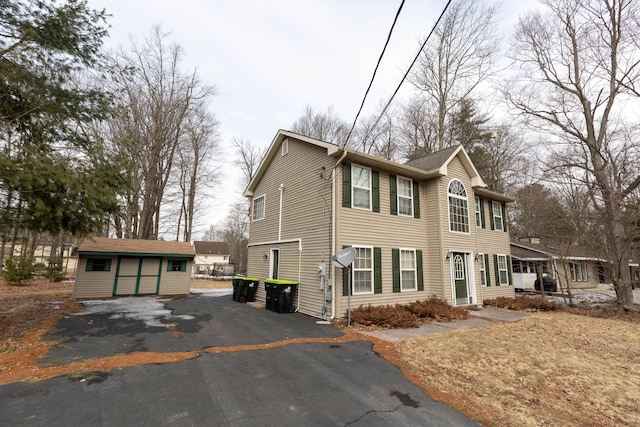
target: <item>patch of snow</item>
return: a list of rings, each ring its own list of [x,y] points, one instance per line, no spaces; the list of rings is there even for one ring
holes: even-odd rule
[[[598,288],[592,289],[573,290],[572,294],[574,303],[579,304],[581,303],[592,306],[596,306],[604,304],[615,304],[616,300],[616,295],[615,290],[613,290],[611,286],[600,285]],[[640,288],[632,291],[633,293],[635,304],[640,304]],[[554,302],[565,303],[565,299],[558,296],[549,296],[547,299]],[[566,300],[568,303],[568,298]]]
[[[77,315],[100,314],[111,314],[110,319],[127,319],[140,320],[144,322],[146,326],[155,327],[168,327],[174,325],[173,323],[162,323],[160,319],[169,320],[175,319],[188,320],[192,320],[195,316],[187,315],[173,315],[170,310],[166,309],[164,304],[168,299],[138,297],[134,298],[124,298],[108,300],[92,300],[82,301],[81,304],[85,306],[85,311],[74,314]]]
[[[229,296],[233,294],[233,289],[224,288],[222,289],[195,288],[191,288],[190,291],[191,294],[196,294],[207,297],[214,297]]]

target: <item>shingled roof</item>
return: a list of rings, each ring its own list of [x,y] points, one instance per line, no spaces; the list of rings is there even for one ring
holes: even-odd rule
[[[194,250],[189,242],[164,241],[156,240],[128,239],[118,239],[98,237],[84,239],[80,244],[78,250],[78,254],[119,254],[152,255],[195,256]]]
[[[230,251],[226,242],[195,241],[194,242],[195,253],[199,255],[230,255]]]

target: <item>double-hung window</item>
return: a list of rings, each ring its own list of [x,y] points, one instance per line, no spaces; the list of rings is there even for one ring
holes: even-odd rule
[[[479,263],[480,276],[481,286],[487,286],[486,268],[485,259],[485,255],[483,254],[478,254],[478,265]]]
[[[256,221],[264,219],[265,215],[265,194],[260,196],[253,199],[253,216],[251,220]]]
[[[374,293],[373,284],[373,269],[374,265],[373,258],[373,248],[369,247],[355,247],[356,251],[356,255],[352,265],[353,273],[353,280],[352,287],[354,295],[359,294],[369,294]]]
[[[417,280],[416,275],[417,271],[416,264],[416,251],[412,249],[400,249],[400,283],[401,291],[413,291],[417,290]]]
[[[463,184],[458,180],[453,179],[450,183],[448,189],[449,219],[450,231],[466,233],[469,233],[469,218],[467,194]]]
[[[497,273],[497,278],[498,285],[508,285],[509,281],[508,264],[506,255],[497,255],[496,257],[497,263],[496,268]]]
[[[503,213],[502,204],[498,202],[494,201],[493,200],[492,205],[494,228],[496,230],[502,231],[504,230],[503,225]]]
[[[352,165],[351,169],[352,173],[352,207],[368,210],[371,210],[371,169],[355,165]]]
[[[398,176],[397,179],[398,208],[398,214],[400,215],[409,216],[413,217],[413,184],[412,180]]]

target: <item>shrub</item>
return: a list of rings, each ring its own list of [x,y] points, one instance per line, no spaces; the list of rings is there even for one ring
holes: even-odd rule
[[[386,328],[402,328],[419,327],[421,323],[432,320],[444,322],[450,322],[455,320],[468,318],[469,316],[467,309],[460,307],[452,307],[445,301],[432,296],[431,298],[405,305],[397,304],[394,306],[389,305],[379,306],[361,306],[351,311],[351,322],[366,326],[376,326]]]
[[[420,324],[417,317],[405,309],[398,305],[394,306],[387,305],[383,306],[361,306],[351,311],[351,318],[352,322],[367,326],[375,326],[391,328],[401,328],[418,327]]]
[[[453,307],[445,301],[434,296],[425,300],[417,301],[406,306],[407,310],[422,319],[428,318],[437,321],[448,322],[461,319],[465,319],[469,317],[468,310],[462,307]]]
[[[551,311],[558,311],[564,309],[564,305],[560,303],[548,301],[541,298],[533,298],[525,296],[519,296],[515,298],[501,297],[493,299],[485,300],[483,305],[514,310],[528,310]]]
[[[5,268],[3,272],[3,277],[8,284],[20,286],[27,285],[30,281],[35,270],[34,264],[32,258],[16,258],[12,257],[5,260]]]

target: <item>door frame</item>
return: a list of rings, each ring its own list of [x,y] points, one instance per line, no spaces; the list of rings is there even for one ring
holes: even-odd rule
[[[451,286],[451,301],[453,306],[460,306],[473,305],[477,304],[478,299],[477,299],[475,279],[475,269],[473,251],[465,250],[455,250],[453,249],[448,252],[449,256],[448,262],[449,262]],[[464,264],[467,293],[467,304],[458,304],[456,296],[456,284],[454,266],[454,260],[457,255],[462,255]]]

